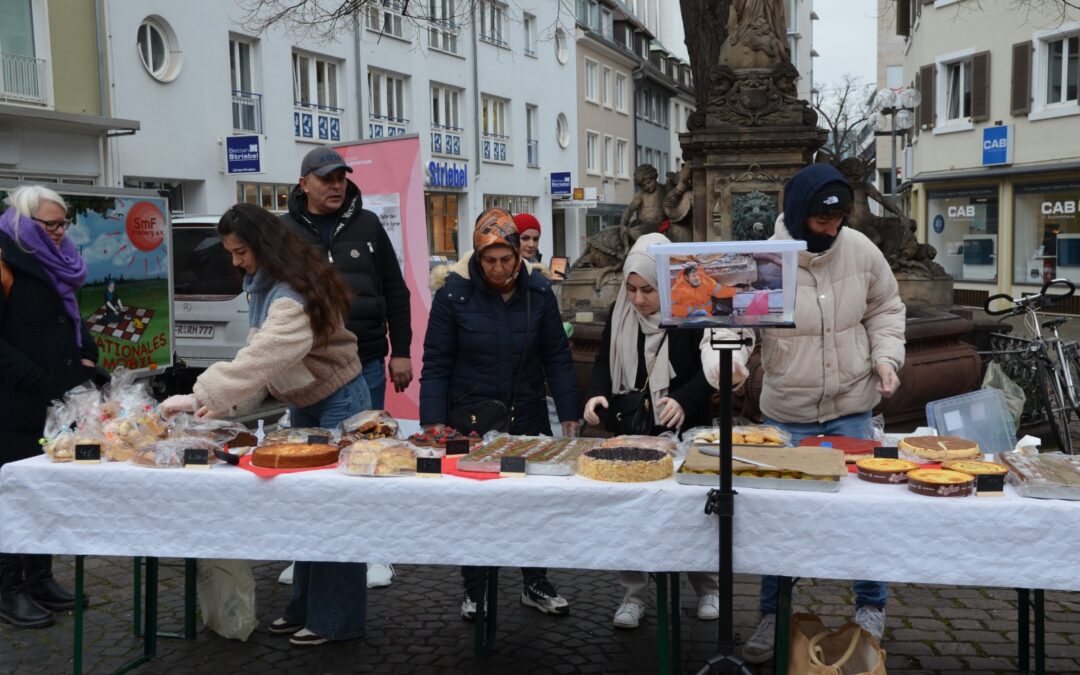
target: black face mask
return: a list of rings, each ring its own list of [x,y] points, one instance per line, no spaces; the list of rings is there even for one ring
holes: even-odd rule
[[[805,233],[804,238],[807,243],[807,250],[813,253],[822,253],[828,250],[836,241],[836,237],[815,234],[807,230]],[[842,222],[837,231],[837,237],[844,224]]]

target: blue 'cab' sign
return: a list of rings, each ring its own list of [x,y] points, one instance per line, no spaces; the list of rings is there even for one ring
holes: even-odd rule
[[[467,187],[467,178],[468,172],[466,167],[463,167],[453,162],[442,162],[430,161],[428,167],[430,182],[431,187],[452,188],[463,188]]]
[[[982,144],[982,166],[989,166],[1011,164],[1013,160],[1013,125],[1008,125],[986,127],[983,129]]]
[[[572,193],[571,178],[571,172],[553,172],[550,174],[551,188],[551,195],[569,195]]]
[[[231,136],[226,138],[226,148],[227,174],[261,173],[259,135],[245,135],[243,136]]]

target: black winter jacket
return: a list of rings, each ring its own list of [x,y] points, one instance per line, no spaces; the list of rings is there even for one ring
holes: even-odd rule
[[[711,425],[713,416],[712,395],[716,390],[710,386],[702,368],[699,344],[703,335],[703,329],[667,329],[668,359],[676,374],[669,385],[668,396],[678,402],[684,410],[685,418],[682,429]],[[611,343],[611,327],[614,303],[609,310],[591,374],[589,389],[586,400],[596,396],[610,397],[613,393],[609,359]],[[648,361],[644,355],[645,335],[638,327],[637,351],[638,355],[638,367],[635,379],[635,388],[643,388],[647,374],[647,369],[653,360],[653,355],[649,354]],[[657,434],[670,430],[665,427],[656,426],[653,433]],[[602,407],[598,412],[603,413]]]
[[[451,268],[444,285],[435,292],[425,337],[420,396],[420,421],[422,425],[446,423],[450,408],[498,399],[509,407],[514,397],[514,385],[520,368],[521,376],[517,389],[515,423],[509,432],[528,435],[551,433],[546,403],[545,381],[549,387],[561,421],[578,420],[579,405],[570,350],[550,281],[537,270],[519,272],[516,293],[507,301],[482,281],[475,257],[471,255]],[[526,344],[526,305],[525,293],[529,294],[529,336]]]
[[[325,255],[355,293],[346,322],[346,327],[357,336],[360,361],[384,358],[387,354],[387,329],[389,325],[390,356],[409,358],[412,333],[410,318],[410,292],[406,285],[391,241],[375,213],[364,209],[360,190],[350,181],[332,238],[329,252],[318,230],[312,223],[307,208],[307,196],[297,184],[288,197],[288,213],[281,216],[281,220]]]
[[[80,322],[83,348],[76,347],[73,324],[53,283],[35,256],[20,249],[10,237],[0,231],[0,254],[13,273],[14,280],[8,299],[0,291],[0,464],[38,455],[42,452],[38,441],[42,434],[47,409],[53,399],[60,398],[67,390],[90,379],[93,370],[83,365],[80,360],[85,358],[97,363],[98,350],[85,322]]]

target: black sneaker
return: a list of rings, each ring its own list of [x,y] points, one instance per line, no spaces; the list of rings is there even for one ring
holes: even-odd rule
[[[533,607],[546,614],[565,615],[569,614],[569,603],[560,596],[552,584],[545,578],[530,584],[525,584],[521,597],[521,604],[526,606]]]

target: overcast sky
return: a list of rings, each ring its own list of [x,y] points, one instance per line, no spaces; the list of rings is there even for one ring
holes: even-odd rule
[[[876,36],[877,4],[875,0],[813,0],[813,7],[820,19],[814,23],[813,46],[820,56],[815,59],[814,72],[814,86],[823,91],[835,86],[846,73],[861,77],[864,83],[871,84],[876,81]]]

